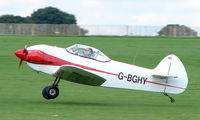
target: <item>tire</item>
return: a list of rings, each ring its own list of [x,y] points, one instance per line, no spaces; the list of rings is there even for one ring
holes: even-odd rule
[[[49,86],[48,86],[44,88],[43,87],[42,93],[43,97],[48,100],[50,99],[48,95],[47,89],[49,89]]]
[[[45,87],[42,91],[42,94],[44,98],[48,100],[51,99],[56,99],[54,98],[58,97],[59,93],[59,89],[55,86],[49,86]]]

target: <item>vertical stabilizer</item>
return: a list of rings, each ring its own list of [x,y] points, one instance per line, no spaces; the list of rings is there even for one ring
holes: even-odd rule
[[[153,77],[159,77],[161,79],[166,80],[166,85],[164,91],[166,93],[178,94],[183,92],[187,87],[188,83],[188,79],[186,71],[184,66],[178,57],[174,55],[168,55],[161,61],[153,71],[154,71]]]

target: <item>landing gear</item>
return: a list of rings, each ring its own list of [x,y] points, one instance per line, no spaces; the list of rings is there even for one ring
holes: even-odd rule
[[[175,99],[174,99],[166,93],[162,93],[166,96],[169,97],[169,98],[172,104],[173,103],[175,102]]]
[[[51,86],[48,86],[43,89],[42,92],[43,97],[48,100],[51,99],[56,99],[54,98],[58,97],[59,93],[58,84],[60,81],[61,77],[63,73],[62,71],[56,78]]]
[[[57,97],[59,94],[59,88],[58,90],[57,86],[48,86],[46,87],[42,90],[42,94],[44,98],[50,100],[48,99],[53,99]]]

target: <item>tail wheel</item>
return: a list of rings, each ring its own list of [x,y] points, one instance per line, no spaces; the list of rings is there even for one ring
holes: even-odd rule
[[[57,86],[48,86],[44,88],[42,92],[42,94],[44,98],[49,100],[50,99],[55,99],[59,94],[59,88],[58,90]]]

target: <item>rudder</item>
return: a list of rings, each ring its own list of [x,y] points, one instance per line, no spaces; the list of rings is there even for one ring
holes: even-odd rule
[[[155,77],[159,77],[161,79],[165,79],[166,81],[165,90],[164,88],[164,93],[180,94],[181,93],[187,88],[188,80],[187,73],[184,66],[178,57],[172,54],[167,56],[155,67],[156,68],[152,71],[155,73],[151,76]]]

